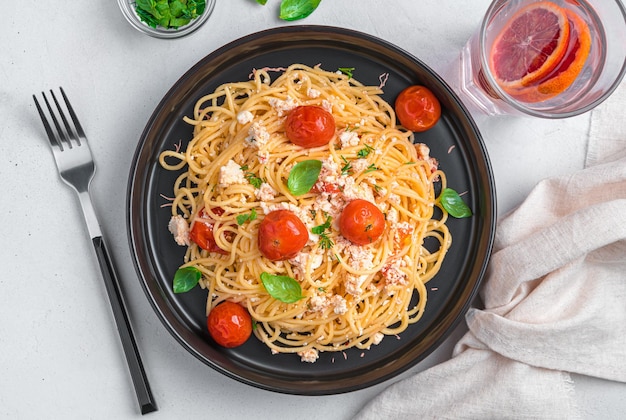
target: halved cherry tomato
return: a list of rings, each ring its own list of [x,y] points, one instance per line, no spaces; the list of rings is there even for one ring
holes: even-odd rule
[[[240,346],[250,337],[252,330],[252,321],[249,313],[242,305],[229,301],[224,301],[212,309],[207,318],[207,325],[210,335],[218,345],[229,348]]]
[[[285,121],[285,132],[288,139],[295,144],[307,148],[322,146],[328,144],[335,134],[336,127],[334,117],[322,107],[309,105],[306,105],[297,107],[290,112]]]
[[[288,210],[275,210],[266,215],[259,225],[258,238],[258,244],[260,252],[267,258],[272,261],[278,261],[293,258],[305,245],[309,238],[308,230],[303,222],[292,212]]]
[[[395,111],[401,125],[409,130],[419,132],[425,131],[431,128],[440,120],[441,108],[439,101],[429,89],[423,86],[415,85],[403,90],[396,99],[395,104]]]
[[[349,203],[343,210],[340,216],[339,224],[340,232],[346,239],[357,245],[366,245],[372,243],[383,234],[385,227],[385,217],[381,210],[372,203],[366,200],[360,199],[355,199]]]
[[[213,224],[208,220],[208,216],[204,208],[199,213],[191,228],[190,235],[190,239],[201,248],[210,252],[216,252],[228,256],[229,252],[219,247],[216,242],[213,233],[214,222]],[[224,213],[224,210],[220,208],[211,209],[214,213],[219,215]]]

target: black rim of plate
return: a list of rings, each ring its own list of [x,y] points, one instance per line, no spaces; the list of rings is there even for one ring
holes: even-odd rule
[[[334,394],[362,389],[392,378],[419,362],[439,346],[463,318],[477,292],[490,256],[495,228],[495,190],[490,163],[479,131],[466,108],[443,80],[414,56],[381,39],[351,30],[326,26],[288,26],[263,31],[240,38],[209,54],[184,74],[165,95],[153,113],[139,141],[131,167],[127,197],[129,241],[136,268],[149,301],[167,329],[189,352],[214,369],[241,382],[263,389],[289,394],[312,395]],[[475,214],[469,219],[451,219],[448,224],[453,236],[453,243],[440,272],[427,286],[429,291],[427,307],[423,318],[397,337],[386,337],[382,343],[367,350],[352,349],[340,353],[324,352],[316,363],[303,363],[297,355],[272,355],[269,349],[254,338],[236,349],[224,349],[214,344],[206,331],[205,318],[206,291],[198,288],[183,295],[174,295],[171,290],[171,279],[184,254],[184,248],[176,245],[167,229],[171,209],[161,207],[166,202],[159,194],[170,194],[176,174],[162,170],[157,163],[159,153],[181,141],[184,146],[191,136],[192,128],[182,121],[182,115],[192,115],[193,103],[203,95],[213,91],[219,84],[247,79],[253,68],[284,67],[297,62],[332,70],[342,67],[354,67],[354,77],[366,85],[379,85],[381,75],[388,74],[383,95],[391,104],[400,90],[412,84],[422,84],[431,89],[440,100],[443,111],[439,123],[429,131],[416,134],[416,141],[426,143],[446,174],[449,186],[460,192]]]

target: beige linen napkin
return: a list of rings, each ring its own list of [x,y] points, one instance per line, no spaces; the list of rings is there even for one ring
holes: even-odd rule
[[[355,419],[460,419],[513,419],[530,418],[575,419],[579,417],[569,373],[577,373],[626,383],[626,125],[620,115],[626,105],[626,86],[623,82],[618,92],[599,108],[593,111],[586,169],[572,175],[542,181],[533,190],[522,205],[498,223],[494,253],[480,293],[486,309],[471,309],[466,316],[469,331],[455,346],[452,359],[389,387],[362,409]]]

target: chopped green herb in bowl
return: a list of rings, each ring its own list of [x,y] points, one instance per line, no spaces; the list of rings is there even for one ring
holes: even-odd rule
[[[204,12],[206,4],[204,0],[136,0],[135,6],[135,10],[141,21],[154,28],[158,26],[170,29],[177,29],[188,24],[194,19],[198,18]]]
[[[127,21],[134,27],[144,33],[159,38],[177,38],[193,32],[204,23],[212,12],[216,0],[118,0],[119,5]]]

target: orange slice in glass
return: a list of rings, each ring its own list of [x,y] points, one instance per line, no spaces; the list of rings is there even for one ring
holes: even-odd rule
[[[570,24],[564,9],[549,1],[544,1],[531,4],[516,13],[507,21],[495,40],[490,55],[490,65],[493,75],[500,86],[506,91],[523,87],[542,79],[557,67],[566,53],[570,39]]]
[[[532,86],[508,92],[512,96],[521,101],[528,102],[539,102],[554,97],[567,89],[575,80],[582,70],[590,53],[592,40],[589,28],[587,24],[582,18],[571,11],[567,9],[566,13],[572,27],[570,44],[566,55],[558,66],[545,77]]]

